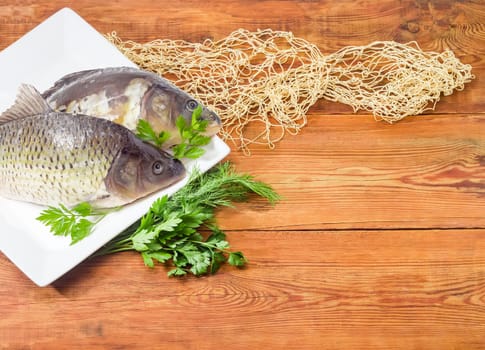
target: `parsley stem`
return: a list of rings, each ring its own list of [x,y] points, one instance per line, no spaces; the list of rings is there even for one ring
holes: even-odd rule
[[[133,251],[133,247],[131,246],[123,246],[125,247],[114,248],[116,247],[111,247],[108,249],[101,248],[101,249],[94,253],[91,257],[103,256],[106,255],[119,252],[128,251]]]
[[[213,244],[206,242],[193,240],[189,240],[189,242],[190,242],[197,245],[203,246],[207,248],[212,251],[215,250],[225,253],[229,253],[229,250],[226,249],[222,249]]]
[[[132,242],[132,237],[130,234],[130,236],[124,239],[109,242],[92,255],[92,257],[105,255],[113,253],[125,251],[134,250]]]

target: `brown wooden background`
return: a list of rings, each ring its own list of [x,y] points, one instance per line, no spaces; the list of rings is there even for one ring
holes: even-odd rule
[[[325,101],[318,102],[309,112],[309,124],[300,135],[287,137],[272,152],[264,147],[253,147],[251,158],[234,151],[229,158],[240,171],[249,172],[274,186],[285,199],[273,209],[262,209],[262,202],[255,201],[220,212],[219,219],[233,247],[244,251],[251,263],[242,271],[225,266],[216,276],[178,280],[167,278],[165,268],[147,269],[137,254],[125,253],[87,261],[47,288],[38,288],[0,253],[0,349],[423,349],[485,349],[485,5],[483,0],[448,1],[444,0],[315,1],[251,0],[157,0],[0,1],[0,49],[4,48],[59,9],[69,5],[103,34],[115,29],[122,38],[144,41],[162,37],[199,41],[208,37],[221,38],[237,28],[288,30],[318,45],[323,52],[333,52],[346,45],[365,45],[375,40],[418,41],[423,49],[440,51],[450,47],[463,62],[472,64],[476,78],[464,91],[442,99],[435,112],[389,125],[364,114],[354,115],[349,107]]]

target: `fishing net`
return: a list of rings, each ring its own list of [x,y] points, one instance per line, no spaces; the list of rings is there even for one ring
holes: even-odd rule
[[[297,134],[307,123],[306,115],[309,108],[320,98],[350,105],[354,111],[363,110],[371,112],[377,119],[393,123],[407,116],[420,114],[435,107],[441,95],[449,95],[455,90],[462,90],[465,84],[473,79],[470,65],[462,64],[449,49],[439,53],[422,51],[416,42],[405,44],[389,41],[374,42],[366,46],[349,46],[329,55],[323,55],[315,45],[301,38],[295,37],[291,32],[267,30],[251,31],[240,29],[221,40],[216,41],[208,39],[201,43],[165,39],[144,43],[123,40],[114,32],[106,36],[123,53],[141,68],[156,73],[169,79],[218,113],[223,123],[221,136],[248,153],[248,145],[255,143],[267,144],[271,149],[286,133]]]

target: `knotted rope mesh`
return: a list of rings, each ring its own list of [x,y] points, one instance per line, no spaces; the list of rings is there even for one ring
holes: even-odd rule
[[[377,119],[393,123],[407,116],[420,114],[435,107],[441,95],[449,95],[455,90],[462,90],[465,84],[473,79],[470,65],[461,63],[449,49],[441,53],[422,51],[416,42],[403,44],[392,41],[374,42],[365,46],[349,46],[329,55],[325,55],[313,44],[301,38],[295,37],[291,32],[267,30],[250,31],[238,29],[224,39],[216,41],[208,39],[201,43],[194,43],[181,40],[160,39],[145,43],[123,40],[114,32],[106,36],[123,53],[141,68],[168,78],[176,85],[191,94],[219,114],[223,123],[221,137],[249,153],[248,145],[255,143],[267,144],[271,149],[286,133],[297,134],[307,123],[306,115],[309,108],[320,98],[350,105],[354,111],[363,110],[371,112]]]

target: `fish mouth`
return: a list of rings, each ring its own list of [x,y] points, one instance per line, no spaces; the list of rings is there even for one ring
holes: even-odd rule
[[[175,180],[173,181],[176,182],[185,176],[186,172],[186,169],[183,163],[178,159],[173,159],[173,163],[170,169],[171,173],[171,177]]]
[[[221,128],[221,124],[209,124],[207,127],[205,132],[203,133],[207,136],[213,136],[219,132]]]
[[[214,112],[207,109],[206,108],[201,116],[201,119],[207,121],[208,123],[207,127],[204,133],[207,136],[212,136],[218,133],[222,127],[222,123],[220,117]]]

